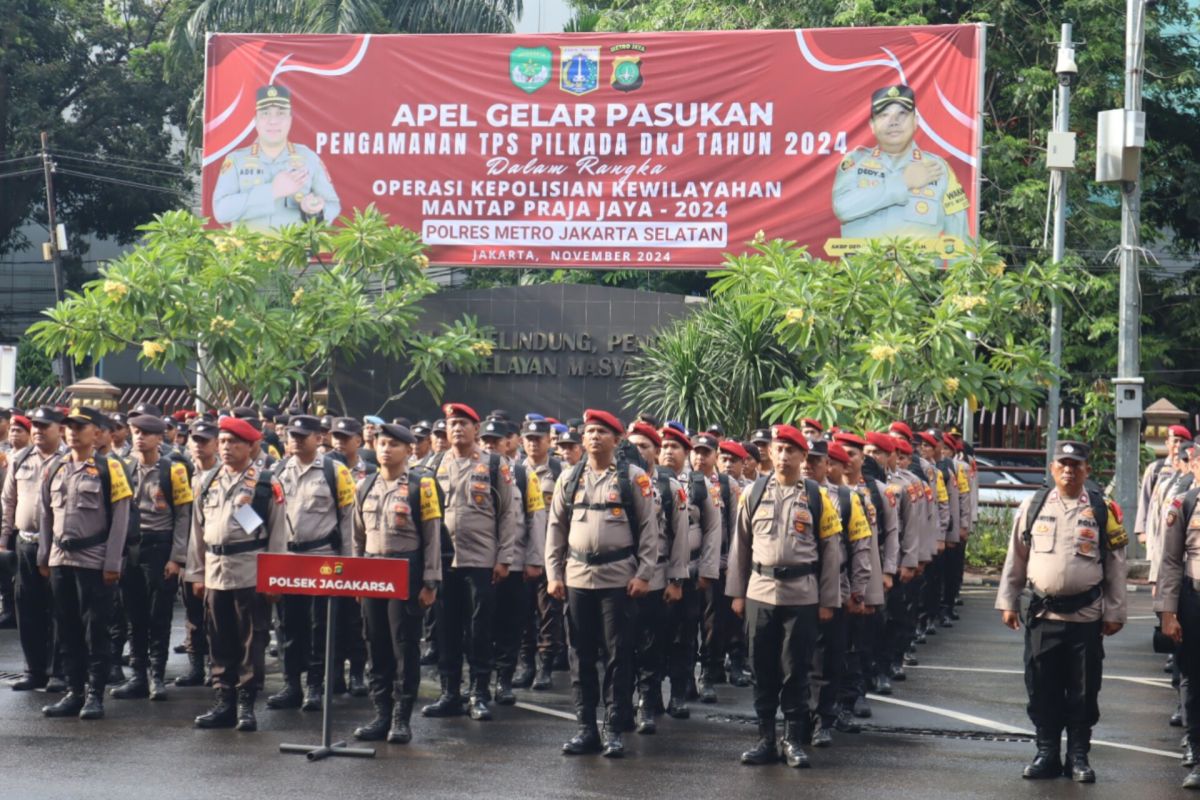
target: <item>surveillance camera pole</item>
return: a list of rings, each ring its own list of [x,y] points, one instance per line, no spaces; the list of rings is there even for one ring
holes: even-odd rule
[[[1051,361],[1055,371],[1052,375],[1048,394],[1047,407],[1046,463],[1049,468],[1057,442],[1060,422],[1061,382],[1058,372],[1062,364],[1063,333],[1062,300],[1056,293],[1052,299],[1050,334],[1050,349]],[[1057,133],[1067,134],[1069,127],[1070,95],[1071,84],[1077,74],[1074,63],[1074,46],[1072,40],[1072,23],[1063,23],[1061,33],[1056,70],[1058,74],[1057,109],[1053,130]],[[1052,183],[1055,193],[1052,261],[1057,265],[1064,257],[1067,196],[1067,167],[1051,167]]]

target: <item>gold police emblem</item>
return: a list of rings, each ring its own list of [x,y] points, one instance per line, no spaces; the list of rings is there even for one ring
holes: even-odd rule
[[[924,214],[928,213],[929,209],[928,203],[924,201],[921,201],[916,204],[915,209],[918,214]]]

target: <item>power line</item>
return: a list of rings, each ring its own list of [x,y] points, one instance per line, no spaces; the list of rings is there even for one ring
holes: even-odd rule
[[[35,154],[31,155],[28,155],[4,159],[0,159],[0,164],[29,160],[34,160],[40,157]]]
[[[56,156],[62,154],[87,159],[88,161],[102,159],[115,162],[124,162],[132,164],[148,165],[154,167],[162,167],[162,161],[153,161],[113,155],[90,153],[65,149],[57,149],[53,151],[52,155]]]
[[[110,161],[102,157],[94,158],[86,158],[56,153],[51,155],[55,160],[62,159],[97,166],[104,166],[116,169],[131,170],[152,173],[175,177],[184,177],[186,173],[182,170],[167,170],[126,164]]]
[[[60,168],[56,171],[60,174],[75,176],[123,186],[161,192],[185,197],[189,194],[182,190],[139,182],[65,169]]]
[[[33,169],[22,170],[5,173],[0,173],[0,179],[15,177],[33,174],[42,172],[42,168],[35,168]]]

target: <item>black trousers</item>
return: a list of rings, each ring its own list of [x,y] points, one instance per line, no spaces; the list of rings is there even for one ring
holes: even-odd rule
[[[1176,652],[1176,664],[1180,671],[1180,690],[1188,739],[1195,746],[1200,746],[1200,595],[1192,587],[1191,581],[1185,574],[1178,604],[1177,615],[1183,631],[1183,640]]]
[[[61,642],[64,673],[71,691],[82,692],[86,683],[93,690],[102,693],[106,685],[110,661],[108,629],[113,602],[114,588],[104,583],[102,570],[64,566],[50,567],[50,580],[54,601],[55,616]]]
[[[876,629],[882,627],[879,612],[868,615],[853,615],[849,614],[845,615],[846,638],[842,675],[838,688],[838,703],[840,708],[851,709],[855,701],[866,693],[868,677],[874,675],[874,662],[871,647],[877,636]]]
[[[327,604],[330,598],[305,595],[284,595],[279,608],[280,623],[277,634],[284,675],[288,680],[298,680],[303,672],[308,684],[317,685],[323,683],[325,676],[325,645],[327,622]]]
[[[529,594],[529,610],[527,614],[527,622],[522,638],[520,661],[533,664],[535,653],[543,659],[552,661],[558,654],[566,651],[563,622],[563,603],[547,593],[547,579],[544,573],[531,588]]]
[[[205,624],[212,664],[212,675],[215,687],[225,689],[244,689],[256,692],[262,689],[265,675],[265,654],[270,635],[270,606],[264,597],[253,587],[239,589],[225,590],[208,589],[205,593]]]
[[[525,580],[523,570],[510,570],[509,575],[495,586],[495,609],[493,621],[493,638],[495,669],[498,675],[511,678],[515,671],[520,653],[523,635],[529,619],[531,587]]]
[[[693,579],[683,582],[681,600],[667,607],[667,669],[671,684],[671,694],[682,699],[685,695],[689,680],[694,677],[697,654],[697,641],[701,614],[702,596]]]
[[[944,567],[941,604],[943,612],[954,607],[957,598],[961,590],[965,565],[965,554],[966,542],[960,541],[957,545],[944,551]]]
[[[606,589],[578,589],[567,587],[567,630],[574,701],[577,718],[586,723],[595,721],[597,707],[602,701],[606,712],[605,719],[609,721],[624,721],[632,718],[633,665],[636,606],[625,587]],[[597,664],[603,651],[604,671],[602,686]]]
[[[824,724],[831,725],[837,716],[844,677],[848,621],[844,609],[834,609],[833,617],[829,622],[818,622],[816,645],[813,652],[811,681],[816,691],[810,702],[813,712]]]
[[[25,661],[25,671],[36,678],[51,675],[62,675],[54,618],[54,611],[50,580],[42,576],[37,567],[37,543],[27,543],[16,539],[17,573],[15,584],[15,608],[19,637]]]
[[[883,637],[877,657],[881,673],[889,664],[901,664],[905,653],[912,643],[915,626],[915,618],[913,614],[912,597],[914,593],[915,577],[908,583],[901,583],[898,576],[894,585],[886,598],[886,618]]]
[[[208,641],[205,632],[205,606],[203,598],[196,597],[193,588],[195,584],[191,582],[184,582],[182,590],[182,600],[185,613],[185,647],[189,655],[201,658],[208,658]]]
[[[364,598],[362,602],[362,622],[366,632],[367,647],[371,663],[370,690],[374,698],[389,698],[411,710],[416,698],[420,680],[420,647],[423,612],[416,598],[401,601],[372,598]]]
[[[129,622],[125,609],[122,596],[118,586],[113,591],[112,610],[109,617],[108,630],[112,662],[116,663],[122,656],[129,638]],[[128,554],[125,561],[128,563]]]
[[[714,680],[723,680],[725,655],[732,652],[741,623],[732,612],[732,599],[725,594],[726,571],[721,569],[719,580],[711,584],[703,593],[702,625],[703,635],[699,657],[703,674]]]
[[[919,608],[921,618],[925,619],[937,617],[940,613],[946,555],[944,550],[942,553],[936,553],[925,569]]]
[[[497,594],[492,583],[492,568],[458,568],[444,570],[442,589],[439,598],[437,625],[439,657],[439,673],[447,678],[452,684],[461,685],[464,658],[469,666],[469,674],[473,680],[486,679],[491,674],[493,653],[493,624]]]
[[[637,690],[640,696],[657,704],[661,698],[661,686],[666,670],[666,647],[668,631],[668,605],[664,599],[662,590],[652,590],[643,597],[636,600],[635,670]]]
[[[1027,713],[1036,727],[1053,731],[1076,727],[1092,728],[1099,719],[1098,695],[1100,690],[1103,658],[1102,625],[1100,621],[1084,623],[1033,620],[1025,627],[1025,680],[1028,697]]]
[[[349,660],[351,672],[356,673],[363,671],[367,660],[367,647],[362,612],[357,602],[352,598],[336,598],[334,612],[336,617],[335,630],[334,664],[330,672],[336,679],[338,675],[344,675],[344,663]],[[324,649],[324,638],[320,642],[320,647]]]
[[[170,541],[150,544],[144,542],[130,548],[120,582],[122,601],[129,623],[131,652],[130,665],[136,669],[149,669],[161,678],[164,674],[167,661],[175,595],[178,590],[178,578],[164,579],[164,570],[169,559],[172,545]]]
[[[754,708],[759,720],[774,720],[777,710],[782,709],[785,719],[803,724],[807,722],[810,689],[808,677],[816,644],[818,624],[818,609],[817,605],[797,606],[777,606],[747,599],[746,612],[749,655],[755,675]]]

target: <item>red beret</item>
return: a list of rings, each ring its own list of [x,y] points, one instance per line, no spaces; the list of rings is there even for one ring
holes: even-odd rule
[[[811,418],[803,418],[801,421],[801,427],[806,426],[813,427],[820,431],[824,431],[824,427],[818,420]]]
[[[562,424],[556,418],[550,417],[545,417],[545,421],[553,425],[554,424]]]
[[[1170,434],[1177,438],[1189,440],[1193,439],[1191,432],[1184,425],[1171,425],[1168,430]]]
[[[900,438],[894,438],[895,448],[900,453],[909,455],[913,455],[913,446],[908,440]]]
[[[897,447],[898,440],[894,437],[886,434],[875,432],[866,432],[866,443],[878,448],[889,453],[894,451]]]
[[[637,434],[645,437],[651,441],[657,447],[661,447],[662,439],[657,430],[651,425],[645,422],[639,420],[632,425],[629,430],[629,434]]]
[[[456,416],[468,418],[477,423],[481,421],[478,414],[474,409],[467,405],[462,403],[446,403],[443,407],[444,418],[449,419]]]
[[[889,432],[894,434],[897,433],[911,441],[913,438],[913,433],[910,427],[905,423],[901,421],[897,421],[892,423],[889,428]]]
[[[17,414],[13,414],[11,417],[11,423],[22,427],[27,431],[31,431],[32,424],[29,418],[23,415]]]
[[[855,434],[840,432],[834,435],[833,440],[841,444],[861,448],[866,446],[867,441]]]
[[[942,438],[944,443],[952,449],[956,451],[962,451],[962,445],[961,440],[950,434],[944,434]]]
[[[917,432],[916,437],[920,438],[924,443],[934,447],[938,446],[939,442],[934,436],[924,432]]]
[[[844,464],[850,464],[850,459],[849,455],[839,442],[836,440],[828,444],[828,457]]]
[[[783,424],[771,427],[773,441],[782,441],[795,445],[805,452],[808,452],[809,448],[808,442],[802,433],[796,428],[792,426]]]
[[[682,445],[685,449],[690,451],[693,448],[690,440],[685,433],[673,427],[667,426],[660,430],[663,441],[670,440]]]
[[[227,416],[220,418],[218,427],[220,431],[228,432],[249,443],[257,443],[261,438],[261,432],[245,420]]]
[[[741,444],[732,440],[723,440],[719,446],[719,450],[740,459],[744,459],[749,458],[749,454]]]
[[[181,409],[176,411],[171,414],[171,418],[177,422],[181,422],[187,419],[187,413],[188,413],[186,409]]]
[[[624,426],[618,418],[610,413],[602,410],[588,409],[584,413],[584,419],[585,425],[593,423],[602,425],[610,429],[619,436],[624,433]]]

